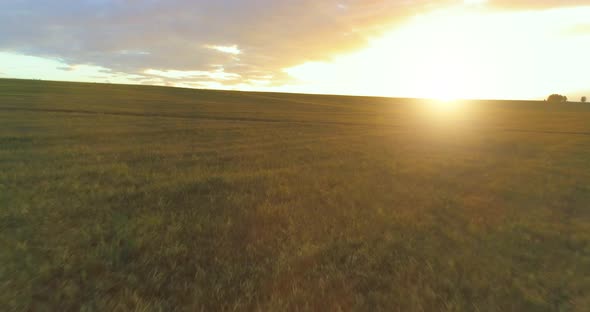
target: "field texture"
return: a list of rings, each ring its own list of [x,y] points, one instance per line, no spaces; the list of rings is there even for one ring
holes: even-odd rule
[[[153,87],[0,80],[0,305],[3,311],[228,311],[232,310],[263,311],[313,310],[320,311],[587,311],[590,307],[590,105],[574,104],[552,105],[541,102],[468,102],[446,110],[441,103],[399,99],[206,91]]]

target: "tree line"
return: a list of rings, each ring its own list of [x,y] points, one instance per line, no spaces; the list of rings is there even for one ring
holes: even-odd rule
[[[567,96],[562,95],[558,94],[552,94],[544,101],[551,103],[567,103],[568,99]],[[586,96],[582,96],[580,102],[585,103],[587,102],[587,98]]]

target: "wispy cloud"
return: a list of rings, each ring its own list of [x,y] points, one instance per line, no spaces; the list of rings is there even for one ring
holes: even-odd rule
[[[238,47],[237,45],[227,46],[211,45],[207,45],[206,47],[220,52],[225,53],[236,55],[238,55],[242,53],[242,52]]]
[[[149,75],[175,79],[199,79],[208,78],[212,80],[220,81],[235,80],[241,77],[239,74],[233,73],[229,73],[225,72],[223,68],[212,71],[192,71],[170,70],[164,70],[148,69],[144,71],[144,74]]]

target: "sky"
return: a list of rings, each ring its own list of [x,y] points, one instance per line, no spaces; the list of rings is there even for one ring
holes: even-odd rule
[[[562,93],[573,99],[590,93],[590,0],[322,0],[51,0],[1,0],[0,5],[0,77],[76,81],[144,84],[199,88],[452,99],[458,98],[541,99],[552,93]]]

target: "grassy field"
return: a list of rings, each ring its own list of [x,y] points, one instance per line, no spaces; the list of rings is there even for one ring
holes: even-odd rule
[[[0,305],[3,311],[173,311],[278,311],[301,310],[334,311],[588,311],[590,304],[590,105],[574,104],[552,105],[541,102],[466,102],[447,110],[441,103],[399,99],[207,91],[154,87],[0,80]]]

